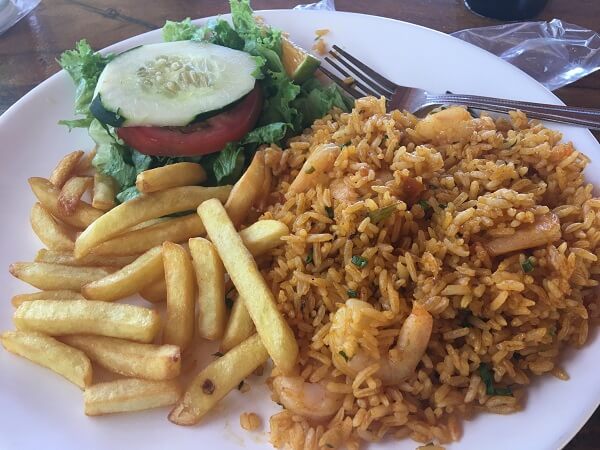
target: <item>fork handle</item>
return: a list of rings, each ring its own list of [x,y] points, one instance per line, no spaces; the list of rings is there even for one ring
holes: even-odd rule
[[[433,95],[427,94],[427,104],[457,104],[464,105],[478,109],[504,113],[517,109],[527,114],[528,117],[544,120],[568,124],[573,124],[583,126],[591,129],[600,130],[600,110],[591,108],[575,107],[552,105],[530,102],[518,101],[479,96],[454,94],[447,94]]]

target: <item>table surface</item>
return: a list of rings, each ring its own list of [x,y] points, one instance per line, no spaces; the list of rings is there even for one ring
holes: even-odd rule
[[[128,0],[44,0],[33,12],[0,37],[0,114],[31,89],[58,70],[56,59],[62,51],[73,47],[74,42],[83,37],[87,38],[93,48],[102,48],[127,38],[162,26],[165,19],[180,20],[186,17],[204,17],[228,12],[228,2],[224,0],[156,0],[150,1]],[[337,10],[357,12],[399,19],[449,33],[462,29],[492,25],[500,22],[478,16],[468,11],[460,0],[374,0],[368,1],[336,0]],[[548,4],[537,19],[542,20],[558,18],[599,32],[600,0],[549,0]],[[575,106],[600,107],[600,71],[555,92],[566,104]],[[598,410],[585,426],[564,449],[571,450],[585,450],[598,448],[600,440],[600,410]],[[255,0],[251,3],[256,10],[264,9],[290,8],[301,2],[286,0]]]

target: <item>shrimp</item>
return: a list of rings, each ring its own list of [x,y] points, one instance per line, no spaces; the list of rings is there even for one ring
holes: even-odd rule
[[[320,183],[326,178],[327,174],[333,167],[335,162],[341,151],[340,147],[334,144],[322,144],[315,149],[308,157],[297,176],[290,185],[289,192],[293,194],[304,192]]]
[[[412,375],[426,350],[431,336],[433,322],[433,318],[425,308],[414,302],[411,313],[404,322],[400,330],[396,346],[390,356],[378,360],[380,367],[376,374],[384,385],[396,385]],[[358,340],[366,319],[370,321],[369,326],[375,325],[369,310],[375,310],[370,304],[359,300],[351,299],[334,314],[330,331],[327,337],[327,341],[334,356],[334,363],[342,372],[344,363],[352,372],[356,373],[376,361],[360,347]],[[343,360],[338,359],[337,355],[343,355]],[[357,321],[363,320],[362,327]]]
[[[327,390],[323,383],[311,383],[298,376],[285,376],[281,375],[273,378],[273,390],[276,395],[285,408],[293,413],[314,421],[319,422],[327,420],[336,414],[342,405],[343,401],[343,395],[334,393]]]
[[[450,143],[460,141],[469,137],[474,130],[474,126],[471,115],[465,108],[455,106],[443,110],[433,114],[428,115],[417,123],[415,130],[423,139],[437,143]]]
[[[511,235],[497,237],[484,244],[490,255],[497,256],[515,251],[538,247],[544,245],[554,242],[561,238],[561,230],[560,221],[557,215],[553,213],[550,213],[537,217],[534,223],[521,226]]]
[[[329,187],[332,197],[337,200],[341,202],[349,204],[354,203],[358,200],[358,193],[341,179],[333,179]]]

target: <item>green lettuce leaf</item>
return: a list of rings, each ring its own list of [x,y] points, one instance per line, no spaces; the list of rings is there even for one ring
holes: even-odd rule
[[[255,129],[247,134],[241,144],[273,144],[271,143],[279,144],[285,137],[290,126],[289,124],[281,122],[275,122]]]
[[[209,42],[219,45],[238,50],[243,50],[245,42],[226,20],[219,19],[209,21],[206,26],[202,28],[203,32],[203,40]]]
[[[94,52],[86,40],[81,40],[76,44],[75,49],[63,52],[58,60],[59,65],[68,72],[73,81],[76,86],[75,113],[86,116],[82,119],[59,122],[66,125],[70,128],[77,127],[86,127],[90,125],[93,118],[89,110],[89,106],[93,98],[93,93],[99,76],[106,65],[115,55],[104,56]]]
[[[123,203],[129,200],[131,200],[137,197],[141,194],[135,185],[132,186],[127,188],[123,190],[116,195],[116,198],[119,203]]]
[[[131,160],[131,152],[129,148],[120,144],[98,120],[93,120],[88,130],[90,136],[96,144],[96,154],[92,163],[95,168],[100,172],[113,178],[122,190],[135,184],[135,180],[137,173],[135,168]]]
[[[88,128],[91,124],[91,123],[94,119],[92,116],[81,119],[65,120],[60,120],[57,122],[61,125],[64,125],[68,127],[69,131],[70,131],[75,128]]]
[[[230,184],[235,182],[241,175],[243,171],[245,159],[244,148],[237,143],[233,142],[226,145],[224,149],[219,152],[210,154],[205,156],[202,161],[203,166],[207,172],[209,184],[217,185]]]
[[[301,92],[293,102],[293,106],[298,110],[302,117],[302,128],[308,127],[317,119],[322,117],[328,113],[332,108],[337,107],[344,111],[349,111],[353,105],[352,99],[344,95],[337,85],[333,84],[324,87],[317,79],[314,78],[307,81],[302,85]]]
[[[179,22],[167,20],[162,29],[162,34],[164,42],[170,42],[188,40],[200,40],[203,36],[203,31],[193,24],[192,23],[190,18],[187,18]]]

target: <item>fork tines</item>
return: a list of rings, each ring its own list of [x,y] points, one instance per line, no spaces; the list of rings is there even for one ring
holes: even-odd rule
[[[321,66],[320,70],[354,98],[359,98],[368,95],[378,97],[383,96],[389,100],[397,86],[397,85],[375,71],[347,52],[336,45],[333,45],[333,49],[325,59],[333,68],[343,76],[343,78],[336,75],[329,70]]]

